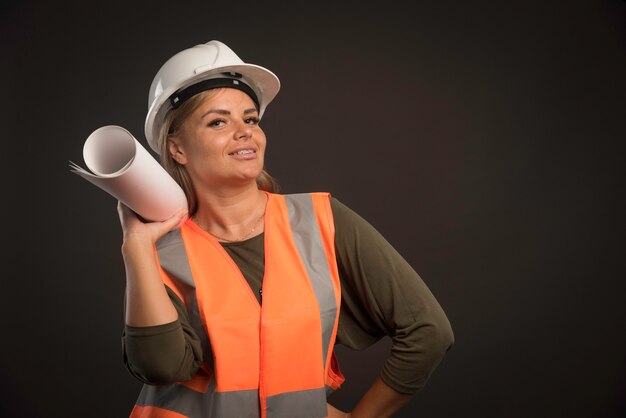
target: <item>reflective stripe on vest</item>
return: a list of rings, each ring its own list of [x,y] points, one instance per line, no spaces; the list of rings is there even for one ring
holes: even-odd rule
[[[185,303],[192,326],[202,341],[205,362],[193,380],[163,386],[144,385],[131,418],[195,418],[250,417],[259,418],[326,417],[326,394],[340,386],[344,379],[339,371],[333,353],[340,307],[340,288],[334,249],[334,227],[328,193],[282,195],[268,194],[265,218],[265,273],[263,281],[263,303],[261,307],[244,277],[218,241],[189,221],[164,237],[156,244],[163,280]]]

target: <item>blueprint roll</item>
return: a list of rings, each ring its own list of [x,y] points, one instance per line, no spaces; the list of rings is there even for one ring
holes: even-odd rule
[[[186,197],[182,189],[166,171],[136,139],[130,132],[122,127],[114,125],[108,125],[96,129],[86,140],[83,147],[83,157],[89,172],[70,161],[71,171],[77,174],[121,201],[147,221],[163,221],[174,215],[180,209],[188,207]]]

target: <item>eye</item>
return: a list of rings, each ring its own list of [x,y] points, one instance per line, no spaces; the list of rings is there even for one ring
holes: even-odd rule
[[[252,117],[245,119],[245,121],[246,123],[252,125],[257,125],[259,122],[260,121],[258,117],[254,116],[256,117]]]
[[[207,126],[212,127],[219,127],[223,126],[226,122],[225,120],[219,118],[210,121]]]

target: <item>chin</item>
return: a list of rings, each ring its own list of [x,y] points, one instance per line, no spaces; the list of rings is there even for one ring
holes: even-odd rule
[[[248,179],[255,180],[262,174],[263,168],[261,167],[262,168],[257,168],[244,171],[243,175]]]
[[[254,182],[259,178],[262,172],[262,170],[258,171],[250,172],[243,173],[241,177],[240,178],[243,183]]]

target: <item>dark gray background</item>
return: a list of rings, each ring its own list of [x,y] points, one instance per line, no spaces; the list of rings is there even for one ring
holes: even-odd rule
[[[102,2],[4,1],[1,6],[2,146],[3,240],[2,319],[0,415],[4,417],[127,417],[141,385],[123,367],[120,346],[124,276],[115,199],[67,170],[69,159],[82,165],[82,143],[93,130],[107,124],[122,125],[144,144],[143,125],[150,82],[162,63],[179,50],[214,39],[227,43],[243,60],[271,68],[282,80],[282,89],[261,123],[268,136],[267,168],[281,182],[283,192],[329,191],[368,220],[406,257],[431,288],[450,318],[457,342],[421,391],[398,417],[624,417],[626,412],[624,276],[624,141],[626,137],[626,2],[619,0],[589,1],[460,2],[390,2],[283,2]],[[338,407],[350,409],[377,374],[390,343],[386,339],[364,352],[338,351],[348,382],[332,399]]]

